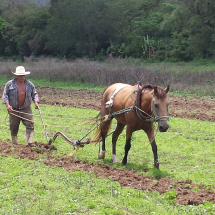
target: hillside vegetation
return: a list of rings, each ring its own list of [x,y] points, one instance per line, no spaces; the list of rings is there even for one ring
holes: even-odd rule
[[[215,57],[215,51],[214,47],[215,43],[215,19],[214,15],[215,7],[215,2],[210,0],[201,0],[197,1],[193,0],[150,0],[97,0],[93,1],[85,0],[52,0],[45,4],[41,1],[25,0],[19,1],[5,0],[0,2],[0,57],[4,58],[23,59],[25,57],[42,55],[68,58],[73,59],[86,57],[92,59],[103,60],[108,55],[124,58],[139,58],[145,61],[155,62],[160,61],[189,61],[206,58],[214,61]]]
[[[104,87],[116,82],[124,82],[133,85],[138,81],[144,83],[148,83],[165,87],[169,84],[170,86],[170,93],[173,93],[185,96],[191,95],[192,96],[206,96],[215,97],[215,90],[213,86],[215,85],[215,78],[214,74],[215,66],[214,64],[209,65],[209,64],[204,65],[183,63],[174,64],[166,63],[158,63],[148,64],[144,63],[140,60],[130,59],[108,58],[102,62],[94,61],[90,61],[86,59],[79,59],[72,61],[62,60],[51,58],[46,58],[42,57],[38,58],[25,58],[25,62],[23,63],[19,61],[14,62],[12,61],[1,61],[0,72],[1,78],[0,85],[4,85],[9,79],[13,78],[11,71],[15,71],[15,67],[21,64],[25,66],[26,69],[32,72],[27,78],[40,86],[44,83],[44,86],[66,87],[87,88],[91,85],[94,90],[99,91],[97,90],[103,91]]]

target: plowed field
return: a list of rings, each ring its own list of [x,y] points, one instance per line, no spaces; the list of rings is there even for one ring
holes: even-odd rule
[[[116,180],[120,183],[122,187],[129,187],[141,190],[157,191],[162,194],[173,188],[177,191],[177,203],[184,205],[196,205],[201,204],[205,201],[210,201],[215,203],[215,194],[213,191],[204,189],[204,185],[199,185],[193,184],[191,180],[181,181],[174,181],[169,177],[159,179],[156,185],[152,183],[154,179],[141,176],[136,171],[127,169],[117,169],[105,164],[90,163],[83,162],[70,157],[52,158],[52,150],[56,150],[53,146],[44,143],[40,143],[36,141],[28,146],[22,145],[14,145],[5,143],[0,140],[0,150],[1,156],[7,156],[11,154],[14,154],[20,158],[37,159],[38,154],[47,154],[47,158],[42,161],[46,164],[52,166],[59,166],[64,168],[69,171],[74,171],[76,170],[88,172],[93,172],[96,176],[104,178],[111,178],[111,180]],[[48,87],[38,87],[37,90],[40,96],[40,103],[44,104],[84,108],[99,110],[101,97],[101,93],[83,89],[80,90],[64,89]],[[183,97],[175,95],[169,95],[170,103],[170,117],[178,117],[190,119],[197,119],[211,121],[215,121],[214,111],[215,112],[215,98],[197,98]],[[200,190],[197,192],[191,191],[195,186]],[[2,95],[3,87],[0,87],[0,95]],[[190,184],[190,186],[183,186],[186,184]],[[142,171],[148,171],[146,169]]]

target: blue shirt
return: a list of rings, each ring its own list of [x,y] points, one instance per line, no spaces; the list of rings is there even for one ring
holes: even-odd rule
[[[26,88],[26,97],[24,103],[25,104],[21,107],[18,107],[18,88],[17,83],[15,78],[6,83],[5,86],[2,98],[2,104],[4,104],[9,103],[10,107],[11,105],[13,109],[24,109],[30,107],[31,103],[32,102],[30,101],[39,102],[39,99],[38,94],[33,83],[27,80],[24,81]]]

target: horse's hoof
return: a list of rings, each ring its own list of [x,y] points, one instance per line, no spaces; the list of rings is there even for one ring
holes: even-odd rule
[[[103,151],[101,150],[98,155],[99,160],[100,159],[104,159],[105,157],[105,151]]]
[[[112,154],[112,158],[111,159],[113,163],[117,163],[117,159],[116,155]]]
[[[157,159],[154,163],[154,167],[158,169],[159,169],[159,161]]]
[[[123,166],[126,166],[127,163],[128,162],[123,160],[122,163]]]

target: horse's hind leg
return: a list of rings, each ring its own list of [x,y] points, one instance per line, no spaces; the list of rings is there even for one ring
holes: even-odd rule
[[[111,159],[113,163],[117,163],[116,150],[116,143],[119,136],[123,130],[125,126],[126,125],[120,124],[122,123],[117,122],[117,126],[114,132],[113,131],[112,140],[112,157]]]
[[[128,164],[127,163],[127,156],[129,151],[131,147],[131,138],[133,131],[132,129],[131,131],[131,127],[130,129],[128,125],[127,124],[126,133],[126,142],[124,150],[125,148],[125,153],[122,163],[124,165]]]
[[[105,136],[102,135],[102,148],[99,152],[98,157],[100,159],[104,159],[105,157],[105,151],[106,153],[105,148]]]
[[[106,153],[105,144],[105,139],[107,135],[111,122],[110,120],[108,121],[103,122],[100,126],[101,126],[100,130],[101,128],[100,132],[102,141],[102,148],[98,155],[99,160],[100,159],[104,159],[105,157],[105,151]]]

